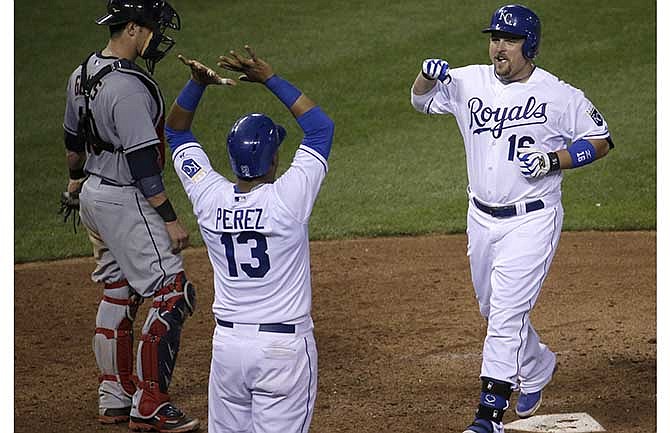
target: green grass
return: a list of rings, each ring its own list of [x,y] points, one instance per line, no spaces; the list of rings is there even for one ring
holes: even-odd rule
[[[248,43],[279,72],[320,104],[336,122],[336,134],[330,161],[330,169],[311,219],[310,233],[313,239],[461,232],[465,231],[466,175],[462,140],[452,117],[428,117],[415,112],[409,102],[409,89],[424,57],[446,57],[453,66],[488,62],[486,36],[480,33],[499,2],[393,1],[267,1],[261,2],[173,0],[184,22],[173,53],[158,65],[155,77],[161,83],[168,106],[177,95],[189,73],[173,55],[179,52],[213,64],[218,55]],[[608,120],[616,148],[606,158],[590,166],[567,172],[563,184],[566,230],[656,229],[656,2],[633,3],[617,0],[606,3],[591,1],[527,1],[543,19],[543,36],[538,64],[585,92]],[[62,128],[66,80],[71,71],[90,51],[104,47],[108,32],[92,23],[104,10],[104,2],[58,1],[45,8],[37,0],[26,0],[15,3],[15,197],[14,258],[15,262],[89,255],[91,250],[82,227],[77,235],[56,216],[59,194],[66,182]],[[263,111],[287,127],[289,135],[281,150],[281,166],[288,167],[301,134],[287,110],[262,87],[245,83],[235,88],[210,88],[200,107],[193,130],[208,150],[215,167],[230,176],[224,144],[226,133],[235,119],[250,111]],[[170,166],[165,175],[169,193],[197,246],[201,243],[191,208]]]

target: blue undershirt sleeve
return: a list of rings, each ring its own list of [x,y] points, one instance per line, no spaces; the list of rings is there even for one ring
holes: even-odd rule
[[[171,151],[174,153],[177,148],[183,144],[188,143],[194,142],[198,142],[193,133],[189,130],[175,130],[170,128],[166,126],[164,129],[165,131],[165,135],[169,145]]]
[[[296,119],[298,123],[305,133],[302,144],[315,150],[326,159],[328,159],[332,144],[334,133],[334,123],[326,113],[322,111],[318,105],[311,109]]]
[[[186,111],[193,112],[195,111],[206,88],[206,86],[192,80],[189,80],[181,91],[176,100],[177,105]],[[174,152],[181,145],[185,143],[197,142],[196,138],[190,130],[175,130],[166,126],[164,129],[167,140],[171,151]]]

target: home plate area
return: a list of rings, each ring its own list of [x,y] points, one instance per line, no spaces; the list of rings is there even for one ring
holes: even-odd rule
[[[596,420],[586,413],[570,413],[566,414],[557,414],[533,416],[527,419],[521,419],[505,425],[505,430],[528,432],[557,433],[581,433],[604,432],[606,431]]]

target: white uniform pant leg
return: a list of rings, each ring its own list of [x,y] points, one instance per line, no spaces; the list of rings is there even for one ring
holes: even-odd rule
[[[251,393],[246,384],[244,368],[245,359],[244,354],[248,350],[245,340],[233,335],[233,331],[216,326],[214,332],[212,343],[212,358],[210,370],[208,390],[208,432],[213,433],[252,433],[251,400]]]
[[[472,246],[474,250],[470,253],[473,278],[482,314],[488,313],[487,335],[484,343],[481,375],[516,384],[519,378],[534,387],[549,380],[555,359],[553,354],[543,345],[530,325],[529,315],[536,302],[556,249],[562,222],[563,208],[559,205],[554,208],[533,212],[524,216],[505,219],[496,219],[471,209],[468,223],[479,230],[487,228],[487,242],[474,242]],[[489,285],[482,275],[490,275]],[[488,259],[491,263],[490,269],[486,268]],[[476,249],[485,247],[488,252]]]
[[[490,224],[486,219],[481,216],[470,202],[467,221],[467,233],[468,237],[467,254],[469,258],[472,282],[476,297],[479,305],[480,313],[484,318],[488,320],[490,308],[492,263],[493,255],[491,246],[495,238],[495,227]]]
[[[318,358],[315,341],[311,331],[298,335],[250,331],[255,325],[239,326],[233,329],[217,326],[214,335],[209,390],[208,427],[210,432],[223,433],[242,432],[265,433],[305,433],[309,431],[315,403],[317,387]]]
[[[540,342],[539,336],[530,323],[529,323],[526,341],[526,345],[522,351],[523,355],[518,379],[521,391],[525,393],[533,393],[539,391],[550,381],[556,362],[556,356],[547,346]]]
[[[293,336],[289,339],[282,338],[266,342],[262,348],[253,385],[253,420],[255,433],[308,433],[316,401],[318,356],[312,331],[305,334]]]

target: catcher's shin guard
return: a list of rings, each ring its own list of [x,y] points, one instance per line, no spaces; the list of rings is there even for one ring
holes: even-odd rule
[[[122,409],[130,407],[132,394],[137,390],[133,378],[133,322],[138,308],[142,301],[141,297],[134,293],[125,279],[117,282],[105,284],[103,298],[100,302],[96,318],[96,328],[93,340],[93,348],[100,371],[99,382],[99,401],[100,421],[106,423],[113,423],[127,420],[127,416],[108,416],[116,409]]]
[[[195,308],[195,289],[186,278],[183,272],[180,272],[172,283],[164,287],[157,292],[142,331],[142,336],[139,344],[137,366],[139,382],[139,390],[133,398],[132,413],[133,417],[147,418],[155,415],[159,409],[169,402],[168,389],[174,369],[179,348],[180,337],[182,326],[187,316],[192,314]]]

